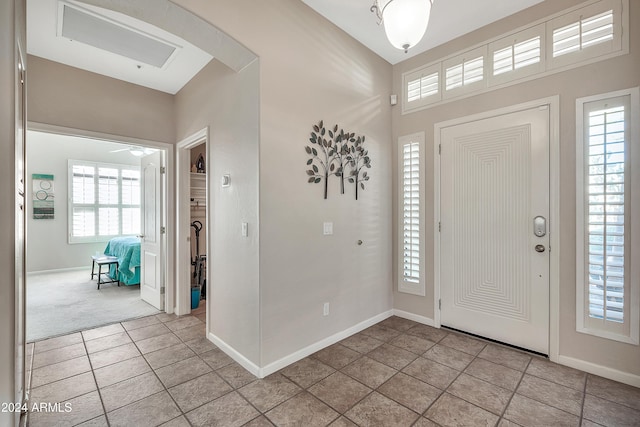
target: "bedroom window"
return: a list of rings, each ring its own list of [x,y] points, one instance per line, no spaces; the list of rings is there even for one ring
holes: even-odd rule
[[[68,210],[69,228],[69,243],[80,243],[106,241],[115,236],[139,234],[140,230],[140,171],[138,167],[127,165],[118,165],[69,160],[69,206]]]
[[[634,122],[637,123],[638,89],[630,90],[577,100],[577,224],[577,293],[578,297],[577,316],[577,331],[624,342],[638,344],[638,291],[640,287],[640,268],[632,260],[640,249],[640,235],[637,231],[639,222],[637,213],[639,190],[634,184],[638,182],[637,175],[640,164],[640,152],[635,149],[638,145],[638,137]]]

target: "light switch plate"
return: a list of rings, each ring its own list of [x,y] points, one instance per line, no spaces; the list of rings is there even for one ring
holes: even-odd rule
[[[230,185],[230,176],[229,174],[225,174],[222,176],[221,183],[222,187],[229,187]]]
[[[323,234],[326,235],[332,235],[333,233],[333,223],[331,222],[324,222],[323,227]]]
[[[248,237],[248,224],[247,222],[243,222],[242,225],[242,236],[244,237]]]

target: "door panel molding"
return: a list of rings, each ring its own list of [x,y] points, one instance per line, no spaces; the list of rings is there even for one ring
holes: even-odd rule
[[[141,203],[142,217],[140,242],[141,248],[141,269],[140,298],[163,312],[165,305],[165,300],[162,289],[165,285],[166,276],[162,275],[161,262],[165,253],[163,244],[164,238],[161,231],[164,221],[163,201],[164,197],[163,186],[163,153],[159,151],[141,158],[141,190],[142,194]]]
[[[441,174],[440,155],[441,133],[444,128],[450,127],[535,108],[549,108],[549,211],[548,226],[550,256],[549,264],[549,356],[552,361],[558,361],[559,354],[559,234],[553,227],[559,222],[559,95],[523,103],[437,123],[434,126],[434,222],[433,226],[434,238],[434,322],[436,327],[441,327],[441,313],[440,309],[441,291],[441,262],[440,251],[441,241],[439,227],[440,223],[441,197]]]

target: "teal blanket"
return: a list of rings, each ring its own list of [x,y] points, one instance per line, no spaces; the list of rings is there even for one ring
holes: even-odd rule
[[[104,251],[105,255],[114,256],[118,258],[118,277],[116,277],[115,270],[115,266],[111,266],[110,274],[113,279],[117,279],[121,282],[127,285],[136,285],[140,283],[140,240],[136,237],[116,237],[109,241]]]

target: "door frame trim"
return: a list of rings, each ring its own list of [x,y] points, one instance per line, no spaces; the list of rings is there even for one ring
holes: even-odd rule
[[[27,121],[27,131],[33,131],[101,140],[131,145],[137,145],[157,148],[164,151],[166,174],[164,178],[164,198],[162,208],[163,212],[164,224],[169,231],[175,228],[175,211],[168,208],[175,205],[174,173],[175,169],[174,162],[174,148],[172,144],[132,137],[111,134],[36,122]],[[174,233],[166,233],[161,245],[163,256],[161,260],[163,264],[163,284],[165,288],[165,299],[164,312],[171,314],[174,310],[175,295],[173,287],[168,285],[169,279],[174,277],[175,241]]]
[[[436,327],[441,327],[441,314],[439,306],[441,295],[441,281],[440,236],[439,225],[440,221],[441,185],[440,174],[441,170],[439,148],[441,141],[441,131],[445,128],[544,106],[549,106],[549,205],[550,209],[549,228],[550,245],[549,316],[549,357],[551,361],[558,362],[559,356],[559,336],[560,242],[559,233],[556,228],[560,218],[559,204],[560,196],[560,165],[559,161],[560,147],[560,130],[559,126],[560,116],[560,95],[556,95],[502,108],[440,122],[434,124],[434,222],[433,226],[434,242],[434,269],[433,273],[434,285],[434,322]]]
[[[207,173],[206,208],[205,230],[207,230],[206,249],[207,255],[211,254],[210,203],[210,188],[209,184],[210,178],[210,136],[209,127],[207,126],[177,143],[176,148],[176,249],[175,256],[176,272],[175,281],[176,303],[176,315],[183,315],[191,313],[190,281],[189,277],[191,266],[189,255],[190,242],[181,239],[180,236],[190,236],[190,204],[189,200],[190,190],[190,149],[201,144],[205,143],[205,169]],[[209,277],[209,269],[207,269],[207,286],[212,286]],[[206,306],[208,310],[209,299],[206,299]],[[210,258],[206,261],[210,262]]]

